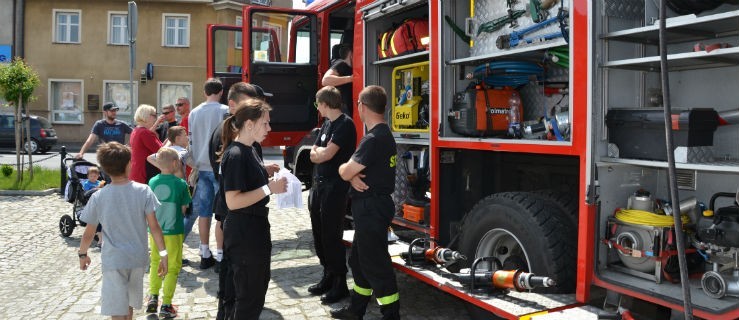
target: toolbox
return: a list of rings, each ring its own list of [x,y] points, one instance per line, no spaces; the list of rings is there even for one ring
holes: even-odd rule
[[[411,221],[416,223],[427,224],[429,223],[430,206],[427,202],[423,207],[406,203],[402,205],[403,214],[403,218],[406,220]]]
[[[664,128],[664,111],[660,108],[636,108],[634,109],[611,109],[606,116],[606,124],[608,128],[609,142],[615,144],[618,148],[619,158],[628,158],[667,161],[666,142]],[[671,118],[674,147],[701,147],[713,145],[713,135],[719,123],[718,113],[714,110],[701,108],[684,111],[673,114]]]
[[[422,62],[399,66],[393,69],[392,74],[393,87],[392,85],[391,129],[395,132],[417,132],[421,133],[428,132],[429,100],[429,91],[428,87],[429,83],[429,61]]]

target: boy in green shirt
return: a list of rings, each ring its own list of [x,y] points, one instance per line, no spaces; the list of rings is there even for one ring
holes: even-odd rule
[[[180,163],[179,154],[174,149],[165,147],[159,150],[156,157],[157,166],[162,172],[150,180],[149,185],[162,205],[156,211],[156,217],[163,232],[165,245],[167,249],[169,268],[164,280],[154,273],[150,273],[150,294],[147,306],[147,313],[156,313],[159,291],[163,286],[163,298],[159,315],[164,318],[173,318],[177,316],[177,311],[171,303],[177,282],[177,278],[181,268],[184,228],[184,213],[191,199],[187,183],[182,179],[174,175],[175,170],[180,170]],[[151,257],[151,271],[159,264],[160,257],[157,253],[159,250],[150,235]]]

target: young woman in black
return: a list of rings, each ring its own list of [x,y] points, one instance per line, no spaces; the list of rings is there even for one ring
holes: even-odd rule
[[[267,172],[261,164],[252,147],[253,142],[262,142],[271,129],[269,125],[269,112],[271,108],[266,102],[255,99],[249,99],[239,104],[235,113],[224,121],[222,137],[223,146],[227,146],[221,156],[221,167],[222,187],[229,212],[223,224],[224,234],[224,255],[231,264],[235,289],[235,299],[233,310],[226,310],[226,318],[241,319],[258,319],[263,308],[270,275],[271,249],[271,239],[267,205],[270,193],[286,193],[287,183],[286,178],[270,181]]]

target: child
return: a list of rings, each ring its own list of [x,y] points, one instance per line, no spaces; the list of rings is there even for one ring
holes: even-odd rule
[[[105,181],[99,181],[100,173],[98,166],[91,166],[88,170],[87,175],[87,179],[83,180],[82,185],[83,190],[85,191],[84,195],[86,199],[89,199],[96,190],[104,185]],[[99,223],[96,234],[94,238],[97,242],[96,247],[102,247],[103,242],[102,229],[102,225]]]
[[[102,248],[101,257],[102,271],[101,314],[111,316],[111,319],[133,319],[133,308],[140,308],[143,300],[143,278],[148,259],[148,252],[146,228],[148,224],[158,248],[162,248],[158,255],[166,257],[167,253],[161,229],[156,219],[155,211],[160,204],[152,190],[146,185],[130,181],[128,177],[130,169],[131,149],[117,142],[101,144],[97,151],[97,159],[105,172],[110,175],[112,182],[106,187],[93,194],[82,213],[81,219],[87,223],[78,252],[81,270],[87,270],[92,261],[87,255],[87,251],[92,241],[98,223],[107,225],[104,235],[106,245]],[[167,259],[161,259],[157,271],[160,276],[167,274],[168,264]]]
[[[84,191],[88,191],[97,188],[101,187],[106,182],[102,181],[99,181],[100,173],[99,168],[95,166],[91,166],[88,170],[87,179],[83,181],[82,186]]]
[[[172,304],[172,300],[177,282],[177,278],[181,267],[181,263],[184,233],[184,218],[183,214],[191,200],[187,183],[181,178],[176,177],[173,173],[179,170],[181,161],[177,152],[173,148],[163,147],[157,153],[156,161],[161,173],[151,179],[149,185],[162,205],[156,211],[156,217],[163,232],[165,245],[168,250],[168,272],[164,278],[163,289],[163,297],[159,315],[164,318],[173,318],[177,316],[177,311]],[[162,288],[162,279],[154,273],[150,273],[150,285],[149,296],[146,313],[156,313],[160,288]],[[149,240],[151,247],[151,271],[159,264],[160,256],[156,253],[158,246],[155,242],[152,234]]]
[[[186,166],[189,154],[187,147],[189,146],[189,140],[187,132],[185,128],[181,126],[173,126],[168,129],[167,134],[167,142],[164,146],[174,149],[179,156],[180,162],[178,168],[173,169],[173,174],[180,178],[185,179]],[[147,161],[161,170],[161,168],[157,162],[157,153],[148,156]]]

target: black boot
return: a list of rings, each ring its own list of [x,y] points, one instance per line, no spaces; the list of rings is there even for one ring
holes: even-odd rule
[[[332,318],[336,319],[355,320],[362,320],[363,316],[358,315],[353,312],[350,308],[350,306],[345,306],[339,309],[334,309],[330,310],[330,314]]]
[[[400,318],[400,310],[399,301],[397,301],[392,303],[385,305],[380,306],[380,310],[382,314],[382,319],[385,320],[399,320]]]
[[[313,295],[321,295],[329,291],[331,287],[331,285],[330,278],[328,274],[324,269],[323,275],[321,279],[318,283],[313,285],[308,288],[308,291]]]
[[[350,305],[343,307],[339,309],[332,309],[330,312],[331,317],[337,319],[358,320],[362,320],[364,315],[366,311],[367,306],[372,296],[363,296],[358,294],[355,292],[351,294],[351,300]]]
[[[329,291],[324,295],[320,299],[323,304],[329,304],[337,302],[344,298],[349,297],[349,292],[348,288],[346,284],[346,277],[345,273],[340,275],[331,275],[331,286]]]

